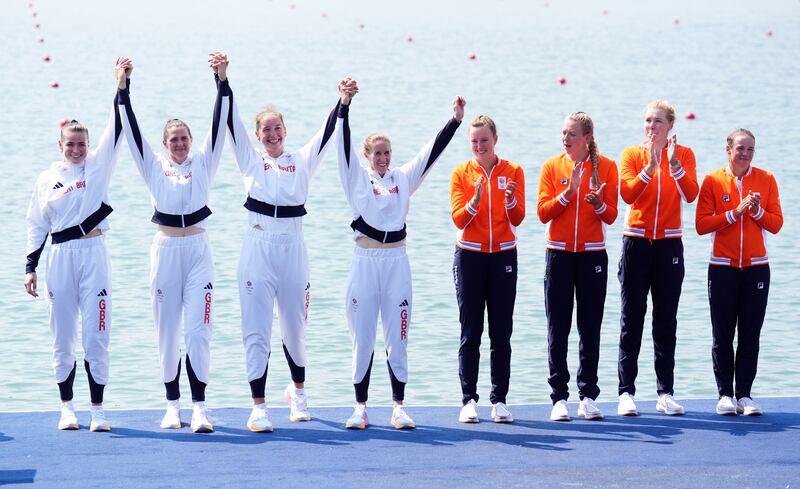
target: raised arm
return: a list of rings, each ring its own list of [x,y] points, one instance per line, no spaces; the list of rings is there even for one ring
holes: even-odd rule
[[[34,297],[38,297],[37,289],[37,278],[36,271],[48,234],[51,231],[49,222],[42,216],[39,196],[40,180],[37,180],[28,209],[26,216],[27,234],[26,253],[27,257],[25,271],[25,276],[24,285],[27,293]]]
[[[100,138],[96,147],[90,154],[90,159],[97,161],[104,165],[107,165],[109,176],[116,162],[121,141],[123,130],[118,103],[119,88],[115,96],[108,122],[105,129]],[[115,66],[115,75],[118,82],[118,88],[124,83],[126,83],[126,69],[130,64],[130,60],[126,58],[117,58]]]
[[[227,125],[228,115],[230,108],[230,90],[227,75],[228,60],[226,55],[219,52],[209,54],[209,64],[214,72],[217,89],[212,119],[212,125],[201,147],[199,154],[207,167],[209,177],[213,178],[219,166],[223,148]]]
[[[234,152],[236,162],[241,172],[246,173],[252,161],[260,161],[260,155],[258,150],[254,148],[247,133],[247,130],[241,118],[235,98],[229,86],[227,99],[229,104],[227,121],[226,122],[229,139]]]
[[[366,171],[360,164],[357,153],[353,146],[349,123],[349,111],[350,103],[358,90],[356,81],[348,77],[339,83],[340,99],[337,110],[336,135],[337,158],[340,180],[344,189],[346,198],[349,204],[353,192]]]
[[[118,78],[118,89],[117,102],[119,109],[122,126],[136,167],[145,182],[149,184],[153,168],[159,164],[157,156],[143,137],[130,101],[130,79],[133,69],[132,63],[123,70],[123,76]]]
[[[301,148],[298,152],[308,163],[309,167],[309,177],[313,177],[315,174],[333,137],[337,122],[338,114],[341,100],[331,111],[322,126],[306,145]]]
[[[410,188],[410,193],[414,193],[418,188],[430,169],[440,156],[451,140],[459,126],[464,115],[465,99],[460,96],[456,96],[452,103],[453,115],[435,137],[425,145],[413,159],[399,169],[404,172],[409,176]]]

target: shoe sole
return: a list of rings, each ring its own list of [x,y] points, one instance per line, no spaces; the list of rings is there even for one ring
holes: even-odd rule
[[[395,428],[399,430],[410,429],[415,429],[416,427],[414,423],[408,424],[403,424],[392,422],[392,424]]]
[[[363,430],[367,427],[367,423],[357,424],[359,425],[347,423],[345,426],[346,429],[354,429]]]
[[[111,431],[111,428],[109,424],[105,424],[107,425],[102,425],[90,426],[90,432],[107,432]]]
[[[717,409],[716,412],[718,415],[725,416],[736,416],[737,414],[736,410],[730,411],[722,411]]]
[[[179,429],[182,427],[182,423],[178,424],[160,424],[160,428],[165,429]]]
[[[193,426],[192,431],[194,433],[213,433],[214,431],[213,427],[211,426],[201,426],[194,428]]]
[[[68,431],[79,430],[80,427],[79,424],[71,424],[67,425],[58,425],[58,429],[61,430]]]
[[[561,417],[555,418],[551,417],[550,420],[556,422],[567,422],[571,421],[571,418],[569,417]]]
[[[295,422],[301,422],[310,421],[313,419],[312,418],[309,414],[308,416],[304,416],[300,417],[296,416],[294,417],[290,416],[290,421]]]
[[[639,415],[638,410],[628,411],[624,411],[618,410],[617,413],[618,415],[623,416],[637,416]]]
[[[588,415],[579,411],[578,410],[577,416],[583,418],[587,420],[600,420],[604,419],[604,415],[600,414],[592,415]]]
[[[745,416],[759,416],[763,415],[763,411],[750,411],[738,410],[737,408],[737,414],[739,414]]]
[[[253,426],[248,425],[247,427],[251,432],[258,433],[269,432],[269,433],[273,432],[274,428],[270,427],[271,428],[261,428]]]
[[[505,424],[510,424],[514,421],[513,417],[493,417],[493,421],[496,423]]]
[[[671,416],[680,416],[685,414],[685,411],[669,411],[665,408],[663,408],[659,406],[657,406],[655,411]]]
[[[459,418],[459,422],[463,423],[472,424],[476,424],[480,422],[481,421],[477,418]]]

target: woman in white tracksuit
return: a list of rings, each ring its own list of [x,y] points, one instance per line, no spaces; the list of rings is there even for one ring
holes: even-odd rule
[[[89,150],[89,135],[86,127],[74,120],[62,127],[58,144],[64,160],[52,163],[37,179],[27,213],[27,261],[24,285],[28,294],[38,298],[36,270],[48,233],[53,240],[46,264],[46,287],[49,304],[49,322],[54,341],[53,363],[61,399],[61,413],[58,429],[75,431],[79,426],[72,401],[76,368],[75,347],[78,337],[78,313],[81,317],[81,336],[84,353],[84,366],[89,380],[91,403],[90,431],[109,431],[110,427],[103,410],[103,392],[108,380],[109,355],[108,350],[111,315],[111,292],[110,265],[103,235],[110,227],[106,219],[113,209],[108,203],[108,187],[117,159],[122,133],[118,107],[115,99],[108,123],[95,150]],[[118,57],[115,68],[118,85],[123,88],[128,60]]]
[[[136,167],[149,189],[154,209],[152,222],[159,226],[151,247],[150,289],[155,327],[158,339],[162,379],[165,385],[168,404],[161,428],[181,429],[179,380],[181,367],[180,340],[181,319],[185,320],[186,368],[189,379],[193,404],[191,428],[194,432],[208,433],[213,431],[213,425],[208,421],[205,409],[205,393],[210,365],[210,342],[214,317],[214,272],[211,248],[205,230],[211,211],[207,206],[211,182],[217,171],[224,143],[229,105],[228,101],[227,62],[221,63],[212,57],[210,61],[215,72],[217,91],[211,128],[199,151],[191,154],[192,137],[188,126],[180,119],[171,119],[165,125],[162,144],[170,155],[166,156],[155,153],[142,135],[132,108],[128,86],[120,92],[121,118]]]
[[[346,428],[364,429],[369,423],[366,407],[377,329],[378,313],[381,317],[394,407],[390,423],[397,429],[415,428],[415,424],[404,410],[404,391],[408,376],[407,359],[407,340],[412,308],[412,293],[410,269],[405,245],[406,229],[405,223],[411,196],[418,188],[455,133],[463,117],[465,102],[461,96],[453,100],[453,116],[435,138],[426,144],[412,160],[393,170],[389,169],[391,158],[391,143],[384,134],[372,134],[365,139],[363,156],[369,161],[369,169],[362,167],[356,151],[352,145],[348,118],[350,101],[358,90],[355,80],[347,78],[339,84],[341,97],[337,123],[337,140],[339,173],[353,217],[352,227],[356,244],[346,294],[346,315],[353,348],[352,375],[357,403],[353,414],[346,422]]]
[[[274,306],[277,301],[284,353],[290,368],[292,382],[284,391],[290,407],[290,418],[293,422],[310,420],[304,388],[305,376],[305,331],[310,294],[307,248],[301,231],[310,181],[316,172],[333,135],[338,105],[331,112],[322,127],[305,146],[296,151],[285,151],[284,142],[287,133],[282,114],[269,107],[256,116],[255,135],[262,147],[258,149],[252,146],[234,97],[231,93],[231,116],[229,120],[229,136],[239,168],[243,175],[247,197],[245,206],[248,210],[248,229],[245,236],[237,275],[238,281],[247,372],[253,400],[253,409],[247,423],[248,428],[255,432],[270,432],[273,427],[266,410],[265,391]]]

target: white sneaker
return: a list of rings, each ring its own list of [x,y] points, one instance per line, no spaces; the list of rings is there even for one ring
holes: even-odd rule
[[[466,423],[479,423],[479,420],[477,410],[477,403],[473,398],[466,404],[464,404],[460,412],[459,418],[459,422]]]
[[[721,396],[716,406],[716,413],[720,415],[731,416],[735,416],[737,413],[737,406],[732,398],[728,396]]]
[[[273,432],[273,426],[270,420],[267,412],[265,403],[254,405],[246,425],[251,432]]]
[[[180,417],[180,405],[179,400],[169,400],[166,412],[161,421],[160,427],[164,429],[180,429],[182,425]]]
[[[353,413],[350,418],[348,418],[344,426],[349,429],[365,429],[369,425],[369,421],[365,405],[356,405]]]
[[[105,416],[103,406],[91,406],[90,411],[91,418],[90,425],[90,432],[106,432],[111,430],[111,427]]]
[[[304,389],[297,389],[293,384],[289,384],[284,391],[285,395],[290,408],[290,415],[289,417],[292,422],[309,421],[313,418],[308,411],[307,400]]]
[[[415,425],[414,421],[408,416],[404,409],[404,406],[395,406],[392,413],[391,420],[391,424],[397,429],[414,429]]]
[[[618,415],[625,416],[638,416],[638,412],[636,404],[633,396],[626,392],[623,392],[619,397],[619,402],[617,412]]]
[[[568,409],[567,402],[564,400],[559,400],[553,405],[550,416],[550,421],[571,421]]]
[[[756,403],[752,398],[748,397],[742,397],[737,400],[736,412],[747,416],[762,415],[763,411],[759,404]]]
[[[499,423],[512,423],[514,419],[512,413],[508,409],[504,403],[500,402],[493,404],[491,415],[494,422]]]
[[[207,418],[206,410],[204,402],[196,402],[193,406],[193,412],[191,422],[191,428],[194,433],[212,433],[214,430],[213,426]]]
[[[656,411],[672,416],[681,415],[685,413],[684,407],[676,402],[673,397],[669,394],[662,394],[659,398],[656,405]]]
[[[599,420],[605,418],[602,412],[593,399],[586,397],[580,401],[579,406],[577,411],[577,415],[584,418],[588,420]]]
[[[58,425],[59,430],[79,430],[79,424],[77,418],[75,414],[73,403],[70,401],[66,402],[62,402],[61,409],[61,414],[60,419]]]

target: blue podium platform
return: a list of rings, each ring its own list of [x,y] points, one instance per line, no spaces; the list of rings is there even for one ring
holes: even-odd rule
[[[107,433],[88,432],[88,411],[79,411],[80,431],[57,431],[58,412],[0,413],[0,486],[77,488],[282,487],[481,488],[562,488],[800,488],[800,398],[759,399],[767,414],[759,417],[724,417],[714,414],[715,400],[686,400],[687,415],[672,418],[655,412],[655,401],[639,401],[640,417],[617,417],[615,403],[599,403],[606,414],[604,421],[549,422],[549,405],[511,406],[516,422],[508,426],[492,423],[487,406],[480,407],[481,423],[473,425],[457,423],[458,407],[409,407],[418,429],[400,432],[389,425],[390,407],[369,408],[371,427],[362,431],[345,430],[342,425],[352,408],[312,408],[313,422],[290,423],[287,408],[269,409],[276,430],[272,433],[251,433],[244,427],[250,409],[236,408],[212,409],[209,414],[217,432],[204,435],[192,433],[187,425],[180,430],[161,430],[158,425],[163,411],[107,411],[113,430]],[[185,422],[191,418],[189,409],[182,411]]]

